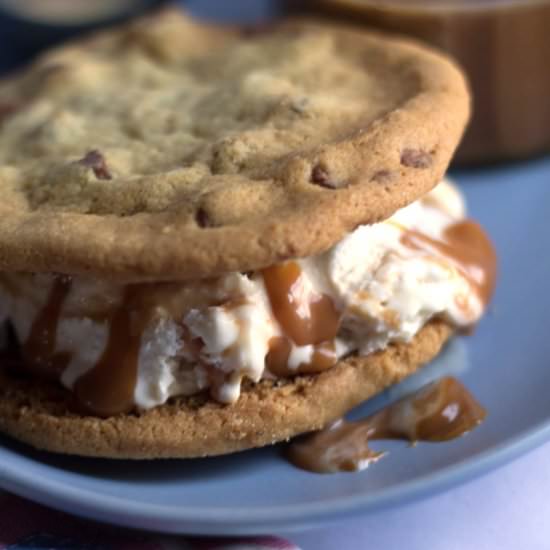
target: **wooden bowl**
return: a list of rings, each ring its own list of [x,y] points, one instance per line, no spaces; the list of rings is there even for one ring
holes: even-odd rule
[[[458,162],[470,164],[523,158],[550,151],[550,0],[313,0],[303,3],[306,9],[326,16],[416,37],[450,53],[462,65],[469,77],[473,93],[473,117],[457,156]]]

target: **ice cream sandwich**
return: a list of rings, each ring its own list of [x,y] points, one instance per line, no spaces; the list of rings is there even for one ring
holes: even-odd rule
[[[209,26],[170,10],[47,52],[28,68],[0,82],[0,304],[8,341],[0,369],[0,431],[38,448],[61,453],[114,458],[195,457],[227,453],[274,443],[327,425],[364,400],[407,376],[434,357],[452,334],[477,323],[493,292],[496,260],[491,242],[477,223],[467,219],[461,194],[444,176],[469,116],[469,93],[461,71],[443,55],[404,39],[306,20],[285,21],[261,32]]]

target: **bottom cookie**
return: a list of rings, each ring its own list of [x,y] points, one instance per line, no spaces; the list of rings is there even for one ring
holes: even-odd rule
[[[70,393],[56,385],[12,377],[0,369],[0,431],[39,449],[65,454],[122,459],[189,458],[230,453],[283,441],[302,433],[319,429],[342,416],[358,404],[409,375],[436,356],[454,330],[442,321],[432,321],[420,331],[410,344],[392,344],[385,350],[365,357],[351,356],[322,374],[298,377],[292,380],[265,381],[245,387],[237,404],[222,405],[212,401],[205,395],[173,399],[169,403],[147,411],[115,416],[107,419],[78,415],[70,410]]]

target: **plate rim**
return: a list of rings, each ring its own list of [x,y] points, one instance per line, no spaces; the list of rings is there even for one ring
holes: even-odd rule
[[[261,508],[255,507],[234,506],[230,509],[220,507],[172,506],[134,502],[116,496],[100,494],[89,489],[72,487],[61,481],[45,478],[29,477],[25,470],[6,463],[3,458],[11,455],[17,460],[21,455],[0,445],[0,487],[10,492],[64,512],[121,526],[174,534],[199,534],[220,535],[265,534],[266,530],[298,531],[350,516],[379,510],[436,494],[496,468],[533,449],[550,439],[550,419],[547,419],[503,442],[472,457],[443,468],[432,474],[422,476],[396,486],[362,494],[303,504],[279,505]]]

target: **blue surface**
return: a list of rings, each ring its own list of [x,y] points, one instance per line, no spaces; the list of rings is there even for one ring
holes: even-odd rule
[[[398,443],[383,446],[391,450],[389,457],[362,473],[321,476],[294,469],[281,458],[279,447],[226,457],[196,461],[173,461],[134,463],[65,458],[42,454],[5,440],[0,443],[0,487],[60,509],[101,520],[158,531],[196,533],[243,533],[306,528],[355,513],[376,510],[445,489],[496,466],[550,438],[550,370],[547,365],[550,348],[547,290],[550,273],[548,217],[550,210],[550,160],[540,160],[528,164],[457,174],[467,196],[472,216],[482,222],[495,240],[501,262],[501,275],[493,307],[475,333],[462,344],[456,342],[439,361],[442,372],[449,370],[458,375],[489,410],[487,422],[466,437],[446,444],[421,444],[412,449]],[[377,405],[397,397],[396,389],[378,398]],[[431,376],[433,366],[421,376]],[[363,411],[376,405],[368,402]],[[416,382],[409,379],[405,389]]]

